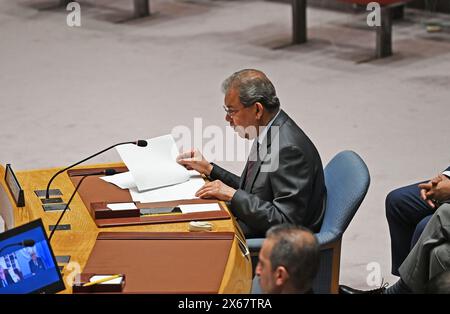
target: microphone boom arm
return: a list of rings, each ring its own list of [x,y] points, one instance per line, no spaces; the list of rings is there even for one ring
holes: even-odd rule
[[[134,144],[137,142],[135,141],[131,141],[129,142],[125,142],[116,144],[109,147],[101,151],[82,160],[62,169],[55,173],[49,181],[46,189],[46,193],[45,198],[48,199],[49,197],[49,192],[50,186],[55,177],[69,169],[78,165],[86,161],[115,147],[120,145],[127,144]]]
[[[86,176],[83,176],[77,185],[68,202],[67,202],[65,207],[58,220],[54,226],[49,236],[49,241],[50,241],[59,224],[68,208],[77,191],[84,179],[88,177],[88,175],[84,175]]]

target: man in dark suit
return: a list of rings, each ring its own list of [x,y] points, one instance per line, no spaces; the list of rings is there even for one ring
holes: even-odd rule
[[[201,198],[213,198],[224,201],[230,202],[230,207],[247,237],[264,237],[265,233],[271,226],[283,223],[288,223],[305,226],[314,232],[319,231],[323,218],[326,193],[322,164],[318,151],[308,137],[284,111],[280,109],[280,104],[273,85],[263,72],[251,69],[238,71],[224,81],[222,88],[225,94],[224,105],[227,121],[241,137],[254,141],[246,166],[240,178],[215,164],[209,162],[196,150],[183,153],[176,159],[180,164],[206,175],[213,181],[204,185],[195,195]]]
[[[9,270],[6,270],[1,267],[0,268],[0,286],[1,288],[5,288],[9,286],[10,285],[14,284],[14,282],[11,276],[8,271]]]
[[[435,211],[438,204],[434,204],[433,199],[427,199],[424,194],[427,191],[419,184],[426,184],[426,181],[399,188],[390,192],[386,198],[386,215],[390,231],[391,241],[392,275],[399,276],[398,269],[403,262],[413,246],[414,246],[432,215]],[[450,175],[450,166],[442,174],[435,178],[428,181],[428,184],[445,179]]]
[[[429,182],[420,184],[420,196],[422,200],[428,203],[430,207],[439,207],[430,218],[418,240],[399,267],[398,272],[400,279],[393,285],[387,289],[381,288],[368,291],[361,291],[344,285],[340,286],[340,293],[344,294],[379,293],[391,294],[410,293],[424,293],[429,280],[450,268],[450,204],[446,203],[450,200],[450,179],[444,175],[440,175]]]
[[[383,287],[368,291],[357,290],[347,286],[341,285],[338,290],[342,294],[392,294],[427,293],[427,286],[432,279],[442,273],[450,269],[450,204],[444,204],[437,209],[428,222],[417,242],[399,268],[399,273],[400,279],[393,285],[387,289]]]
[[[31,252],[31,260],[29,261],[29,265],[31,273],[34,275],[35,275],[41,271],[45,270],[45,266],[41,258],[36,255],[37,254],[33,252],[32,254]]]

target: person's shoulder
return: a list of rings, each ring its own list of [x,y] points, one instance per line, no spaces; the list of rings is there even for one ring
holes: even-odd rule
[[[309,141],[309,138],[296,122],[286,113],[281,110],[279,118],[281,123],[277,126],[279,127],[280,138],[287,142],[285,143],[288,145],[294,144],[295,145],[301,145],[305,141]]]
[[[280,127],[279,133],[279,146],[281,150],[285,147],[294,147],[306,153],[311,153],[316,154],[317,152],[316,148],[314,144],[308,136],[292,119],[288,119],[284,125]]]

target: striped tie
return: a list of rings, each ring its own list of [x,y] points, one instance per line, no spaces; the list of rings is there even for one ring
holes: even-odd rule
[[[244,183],[245,190],[250,190],[252,182],[251,183],[251,179],[253,175],[253,171],[255,170],[255,166],[257,162],[259,159],[259,142],[257,142],[256,149],[256,155],[255,157],[253,152],[253,154],[251,153],[249,157],[249,159],[247,163],[247,167],[245,177],[245,185]]]

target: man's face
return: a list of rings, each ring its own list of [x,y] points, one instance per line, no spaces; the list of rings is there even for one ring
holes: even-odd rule
[[[36,258],[36,254],[33,253],[31,256],[32,260],[35,261],[37,257]]]
[[[224,100],[225,106],[229,111],[229,113],[226,113],[225,119],[236,132],[243,138],[252,139],[257,136],[256,128],[258,127],[257,116],[257,106],[255,105],[246,108],[239,100],[239,91],[235,88],[230,88],[226,94]]]
[[[264,293],[279,293],[280,288],[276,284],[276,276],[274,271],[272,271],[272,266],[270,261],[270,257],[274,243],[273,239],[265,239],[262,247],[259,253],[259,261],[255,273],[259,278],[260,287]]]

